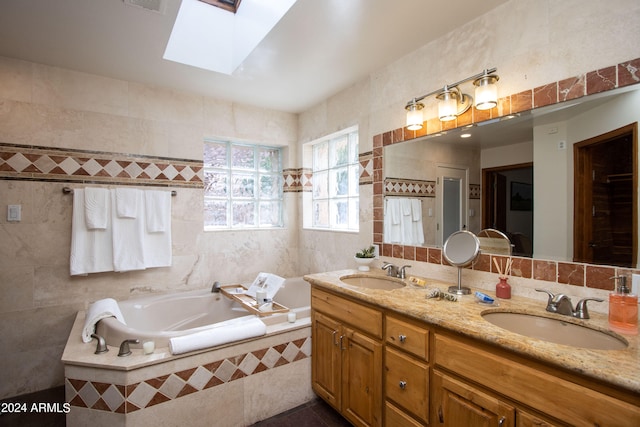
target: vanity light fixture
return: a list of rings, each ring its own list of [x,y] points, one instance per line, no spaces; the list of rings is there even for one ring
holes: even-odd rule
[[[424,104],[417,102],[414,98],[413,102],[408,103],[405,109],[407,110],[406,125],[407,129],[412,130],[418,130],[422,128],[423,124],[423,118],[422,109],[424,108]]]
[[[446,85],[442,88],[413,99],[408,102],[405,107],[407,114],[406,127],[410,130],[418,130],[422,128],[423,121],[422,112],[424,105],[421,101],[430,96],[434,95],[439,100],[438,105],[438,116],[441,121],[449,121],[454,119],[468,110],[473,102],[473,97],[462,92],[458,86],[471,80],[476,87],[475,92],[475,107],[480,110],[484,110],[496,107],[498,99],[496,82],[500,79],[498,75],[494,74],[498,68],[486,69],[479,73],[452,84]]]

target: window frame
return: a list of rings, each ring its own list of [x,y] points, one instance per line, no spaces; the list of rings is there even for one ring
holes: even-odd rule
[[[283,147],[222,138],[205,138],[203,145],[203,167],[204,181],[203,204],[203,225],[204,231],[272,230],[284,228],[284,212]],[[207,204],[217,201],[226,203],[226,225],[213,225],[208,222]],[[234,224],[234,208],[244,203],[253,204],[253,215],[254,220],[252,225]],[[233,165],[233,148],[240,149],[250,148],[253,152],[253,167],[245,167]],[[207,164],[207,144],[224,146],[225,153],[224,166],[221,161],[218,165]],[[274,170],[261,169],[260,155],[261,151],[276,151],[278,167]],[[277,221],[266,223],[261,220],[261,205],[269,203],[277,203]],[[222,178],[219,182],[223,182],[222,187],[219,194],[208,194],[208,174],[216,174]],[[273,197],[261,192],[262,177],[271,177],[277,188]],[[243,189],[241,185],[235,186],[242,177],[252,181],[251,195],[238,195],[248,188]]]
[[[312,172],[312,189],[303,194],[303,229],[338,232],[359,233],[360,229],[359,210],[360,195],[359,186],[360,169],[359,154],[359,131],[358,126],[353,126],[304,144],[304,163]],[[346,138],[347,142],[347,161],[341,163],[336,161],[336,155],[335,144]],[[336,186],[335,177],[339,170],[347,172],[347,189],[346,194],[340,194]],[[337,204],[346,202],[347,219],[346,226],[335,223]],[[317,201],[326,201],[326,214],[327,220],[326,224],[317,224],[315,212],[318,206]],[[317,166],[317,147],[326,144],[327,153],[326,168]],[[327,196],[317,197],[318,183],[315,181],[318,176],[326,176],[326,189],[322,190]]]

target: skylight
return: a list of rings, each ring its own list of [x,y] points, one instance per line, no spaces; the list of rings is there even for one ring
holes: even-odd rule
[[[167,46],[163,58],[169,60],[230,75],[247,57],[280,20],[297,0],[242,0],[242,7],[238,9],[235,14],[218,7],[214,7],[200,0],[183,0],[181,5]]]

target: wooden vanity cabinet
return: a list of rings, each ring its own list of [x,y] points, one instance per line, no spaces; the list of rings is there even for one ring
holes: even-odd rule
[[[640,406],[614,397],[619,391],[603,392],[606,388],[601,384],[515,355],[507,351],[472,340],[451,335],[436,333],[434,341],[434,361],[431,421],[436,426],[486,425],[523,427],[534,426],[640,426]]]
[[[382,426],[382,313],[378,310],[337,295],[312,287],[312,386],[314,391],[338,411],[355,426]]]
[[[386,314],[385,319],[385,353],[384,366],[385,388],[385,426],[423,426],[428,424],[429,416],[429,330],[427,326],[395,314]]]

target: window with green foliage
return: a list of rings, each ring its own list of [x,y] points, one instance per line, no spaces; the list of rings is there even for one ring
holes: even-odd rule
[[[283,207],[282,164],[282,155],[281,148],[246,144],[227,141],[205,140],[204,147],[204,230],[262,228],[282,227]]]
[[[305,204],[305,209],[311,209],[310,224],[304,224],[311,228],[336,230],[359,231],[359,173],[358,150],[358,130],[353,128],[318,141],[311,144],[312,170],[312,191],[311,202]]]

